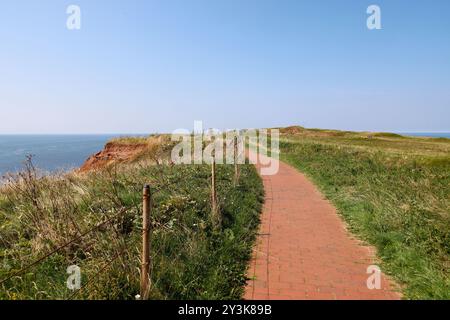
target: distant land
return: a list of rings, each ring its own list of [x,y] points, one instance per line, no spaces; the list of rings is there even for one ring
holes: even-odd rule
[[[428,133],[426,132],[410,133],[399,132],[398,134],[409,136],[425,137],[440,138],[450,138],[450,132],[436,132]]]

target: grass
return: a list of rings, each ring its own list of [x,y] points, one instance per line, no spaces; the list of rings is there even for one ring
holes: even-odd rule
[[[210,165],[170,165],[168,161],[161,161],[169,151],[167,136],[145,138],[121,138],[114,143],[129,145],[144,144],[149,146],[130,163],[110,166],[104,170],[82,175],[74,173],[57,176],[40,176],[30,162],[25,170],[0,189],[0,281],[76,236],[110,218],[112,222],[65,248],[36,266],[0,285],[0,299],[133,299],[139,290],[139,259],[141,224],[141,190],[145,183],[151,183],[153,194],[151,267],[153,287],[149,296],[153,299],[238,299],[242,297],[246,269],[256,234],[263,195],[262,182],[251,165],[242,165],[240,183],[233,187],[233,166],[217,165],[217,183],[222,224],[217,226],[211,216],[209,185]],[[383,271],[389,274],[400,284],[406,299],[450,299],[450,139],[415,138],[386,133],[352,132],[291,127],[281,129],[281,158],[306,173],[335,205],[353,232],[377,248]],[[81,268],[83,289],[74,294],[66,288],[66,268],[74,263]],[[158,153],[163,143],[163,154]]]
[[[131,145],[136,144],[140,145],[141,144],[146,144],[157,136],[151,136],[144,136],[140,137],[130,136],[125,136],[114,138],[112,138],[109,142],[117,145],[118,144]]]
[[[217,165],[217,191],[222,221],[220,226],[215,225],[211,218],[210,197],[210,165],[181,165],[157,164],[142,155],[137,161],[86,174],[73,173],[57,176],[40,176],[30,162],[24,172],[12,178],[8,184],[0,189],[0,281],[78,235],[108,219],[112,221],[84,237],[82,241],[76,241],[32,268],[0,284],[0,299],[133,299],[139,291],[139,255],[141,243],[141,200],[142,188],[145,183],[150,183],[153,194],[151,249],[152,288],[150,294],[150,299],[238,299],[242,297],[246,279],[245,274],[256,234],[263,197],[262,182],[253,166],[242,165],[239,185],[233,186],[233,166]],[[74,293],[66,288],[67,275],[66,270],[71,264],[81,267],[82,289]]]
[[[403,288],[404,297],[408,299],[450,299],[450,139],[415,138],[386,134],[378,134],[347,132],[336,134],[336,132],[303,129],[295,131],[291,129],[282,135],[280,146],[281,159],[286,161],[308,175],[334,204],[353,232],[377,248],[383,271],[391,275]]]

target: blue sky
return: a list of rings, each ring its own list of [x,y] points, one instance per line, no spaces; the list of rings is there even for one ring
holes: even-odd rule
[[[299,124],[308,127],[384,131],[450,131],[450,1],[362,0],[355,1],[245,0],[134,0],[129,1],[97,0],[2,1],[0,8],[0,133],[132,133],[169,132],[178,128],[193,129],[193,120],[202,120],[205,127],[226,128],[265,127]],[[66,28],[66,7],[71,4],[79,5],[82,13],[82,30],[70,31]],[[381,7],[382,30],[367,30],[367,6],[377,4]]]

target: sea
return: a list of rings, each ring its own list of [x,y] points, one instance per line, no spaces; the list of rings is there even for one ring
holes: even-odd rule
[[[21,170],[28,155],[32,156],[33,164],[38,168],[44,172],[49,173],[57,171],[67,171],[81,166],[89,156],[102,150],[107,141],[114,137],[122,135],[0,135],[0,177],[8,173],[13,173]]]

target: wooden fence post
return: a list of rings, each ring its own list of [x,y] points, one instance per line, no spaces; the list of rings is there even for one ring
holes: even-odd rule
[[[239,172],[238,159],[239,161],[238,152],[238,138],[236,137],[234,137],[234,168],[235,172],[234,177],[234,185],[235,187],[238,183],[239,177]]]
[[[142,259],[141,270],[140,293],[141,299],[144,300],[148,299],[150,284],[150,221],[151,201],[150,186],[145,184],[143,191],[143,218],[142,241]]]
[[[213,223],[217,226],[221,223],[220,219],[219,212],[217,203],[216,182],[216,167],[215,154],[215,150],[212,155],[211,176],[211,207],[212,211]]]

